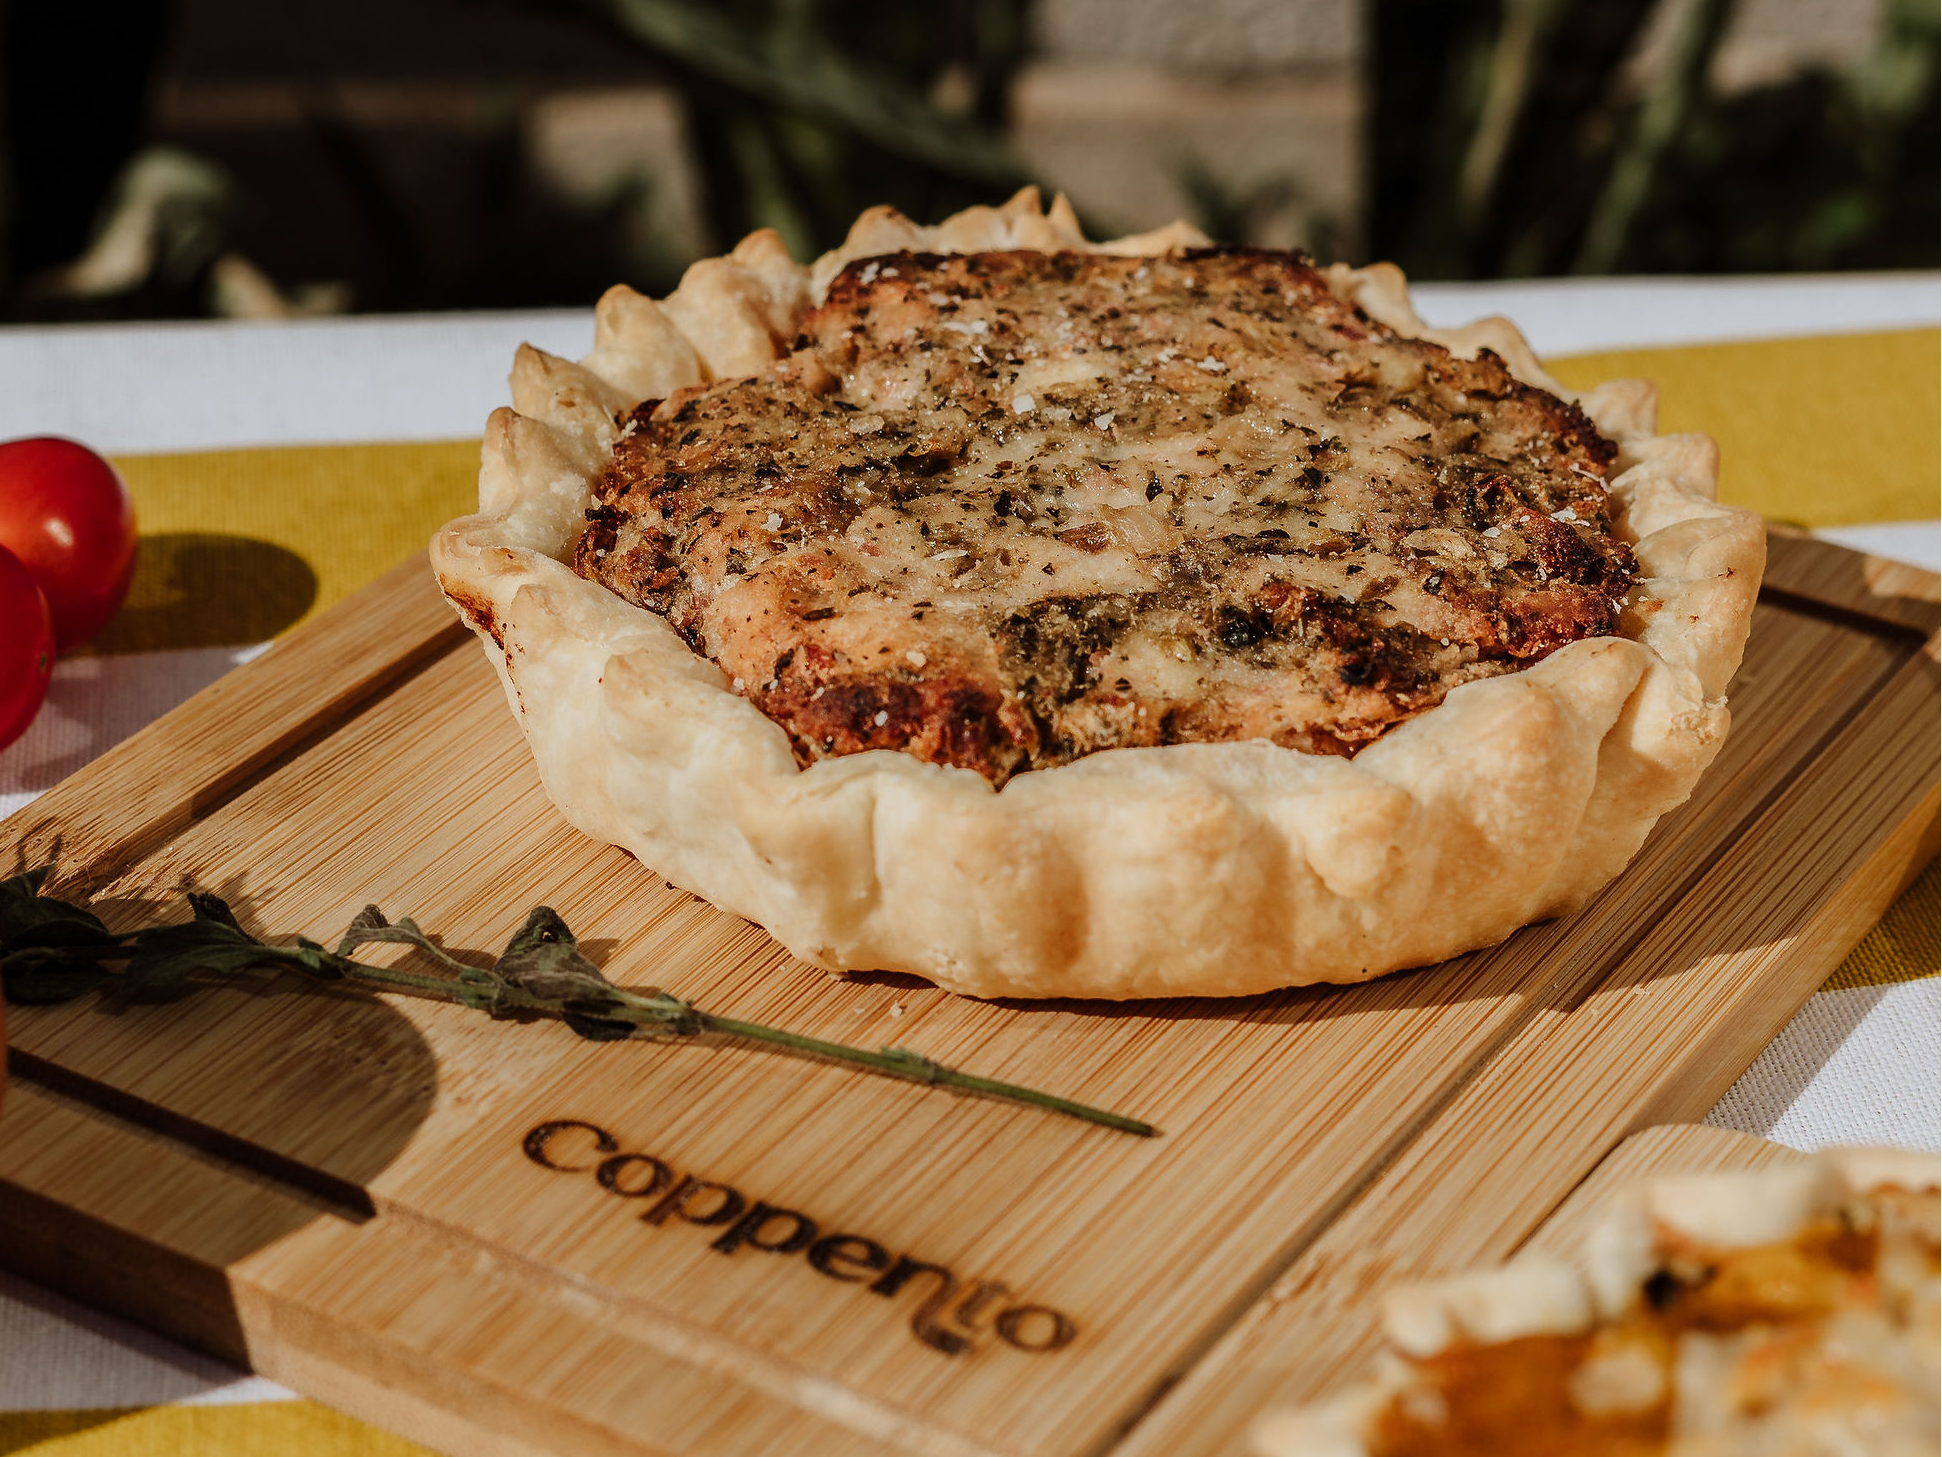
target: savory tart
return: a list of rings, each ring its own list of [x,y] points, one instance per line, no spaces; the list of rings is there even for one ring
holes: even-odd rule
[[[1266,1418],[1254,1438],[1258,1457],[1847,1457],[1928,1457],[1941,1444],[1937,1162],[1934,1156],[1879,1149],[1838,1149],[1768,1171],[1661,1179],[1631,1191],[1593,1235],[1576,1265],[1531,1256],[1501,1268],[1392,1292],[1383,1311],[1391,1349],[1376,1380],[1331,1402]]]
[[[1311,981],[1353,981],[1493,942],[1526,922],[1572,909],[1608,880],[1715,754],[1765,552],[1758,519],[1714,502],[1711,441],[1653,435],[1651,387],[1626,381],[1571,399],[1503,320],[1438,332],[1415,318],[1395,269],[1318,269],[1295,254],[1211,247],[1187,228],[1097,245],[1033,192],[923,229],[884,209],[863,215],[845,246],[805,269],[766,232],[693,269],[662,303],[616,288],[600,302],[594,352],[578,366],[524,349],[484,445],[480,514],[450,524],[432,547],[443,590],[486,640],[550,793],[567,818],[828,967],[908,970],[976,995],[1238,994]]]

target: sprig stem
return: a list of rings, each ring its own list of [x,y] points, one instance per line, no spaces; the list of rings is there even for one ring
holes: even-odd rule
[[[694,1023],[693,1028],[670,1025],[671,1013],[662,1005],[637,1006],[625,988],[615,988],[621,995],[619,1004],[604,1009],[599,1016],[665,1035],[717,1034],[779,1046],[917,1082],[953,1088],[1033,1106],[1141,1136],[1152,1136],[1158,1131],[1146,1122],[1023,1086],[959,1071],[902,1048],[887,1048],[875,1051],[813,1037],[762,1024],[708,1013],[682,1003],[681,1008]],[[450,981],[352,961],[348,976],[425,992],[444,1000],[453,1000]],[[500,998],[499,1009],[559,1016],[558,1002],[511,990]]]
[[[903,1079],[1020,1103],[1143,1137],[1157,1132],[1144,1122],[1026,1087],[958,1071],[908,1049],[888,1047],[873,1051],[703,1011],[664,991],[615,986],[582,954],[565,922],[548,907],[536,907],[491,968],[454,958],[406,917],[393,924],[373,905],[358,914],[333,951],[301,937],[292,945],[267,945],[243,930],[224,901],[208,894],[190,893],[191,920],[115,932],[83,908],[39,893],[49,871],[45,868],[0,881],[0,984],[10,1002],[51,1003],[106,989],[121,993],[182,987],[268,967],[297,971],[317,980],[413,993],[501,1016],[526,1012],[560,1019],[580,1036],[597,1041],[623,1040],[645,1032],[674,1037],[710,1033],[777,1046]],[[453,974],[432,975],[355,960],[350,952],[373,942],[411,945]]]
[[[1145,1122],[1025,1087],[958,1071],[903,1049],[887,1048],[877,1053],[761,1025],[704,1013],[700,1015],[707,1030],[786,1046],[928,1084],[951,1087],[1031,1105],[1141,1136],[1153,1136],[1157,1130]]]

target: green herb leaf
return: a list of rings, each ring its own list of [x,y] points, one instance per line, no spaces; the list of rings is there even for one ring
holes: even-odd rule
[[[451,994],[463,1004],[476,1010],[496,1011],[504,990],[504,983],[495,972],[458,960],[431,941],[411,918],[404,917],[394,924],[388,920],[378,906],[369,903],[355,917],[339,942],[336,953],[341,959],[362,945],[376,943],[406,944],[415,947],[458,975],[459,985],[451,989]]]
[[[226,927],[245,939],[256,942],[256,938],[250,937],[239,924],[226,902],[212,894],[192,891],[187,893],[186,898],[195,920],[209,922]]]
[[[389,922],[379,907],[372,903],[364,907],[353,920],[340,940],[336,953],[344,957],[363,945],[377,943],[409,944],[426,953],[442,964],[462,973],[486,974],[480,969],[452,958],[428,938],[410,916],[393,923]]]
[[[119,979],[128,990],[163,989],[178,986],[195,974],[233,975],[253,969],[288,968],[325,980],[341,980],[349,963],[315,942],[301,937],[290,946],[268,946],[243,929],[225,902],[213,895],[193,892],[187,896],[193,918],[186,922],[142,928],[130,937],[130,953]]]
[[[293,947],[266,948],[276,953],[278,963],[301,971],[321,980],[331,981],[342,980],[351,971],[357,969],[357,964],[339,956],[315,941],[299,936]]]
[[[340,939],[337,949],[339,955],[347,955],[367,942],[396,939],[390,934],[393,929],[381,909],[376,904],[367,904],[353,919]]]
[[[0,947],[110,944],[119,939],[95,916],[81,907],[38,893],[53,868],[48,866],[0,881]]]
[[[210,919],[193,919],[187,922],[143,928],[132,937],[132,952],[120,976],[131,990],[162,989],[179,985],[195,972],[230,974],[265,965],[279,958],[275,950],[259,943],[231,923]]]
[[[577,941],[563,919],[548,906],[535,907],[494,968],[508,985],[539,1000],[585,1004],[588,1010],[598,1011],[619,1004],[612,984],[577,948]]]
[[[73,999],[105,986],[115,976],[104,963],[118,952],[120,939],[87,910],[39,893],[54,868],[51,864],[0,881],[0,988],[8,1001],[24,1004],[51,1004]]]
[[[0,903],[14,896],[39,897],[40,888],[52,874],[55,864],[51,863],[41,866],[0,881]]]
[[[587,1040],[601,1042],[624,1040],[633,1037],[639,1028],[631,1022],[568,1010],[561,1013],[562,1021],[574,1032]]]
[[[0,957],[0,987],[8,1003],[22,1005],[53,1004],[72,1000],[104,987],[117,977],[97,959],[77,954],[77,948],[57,947],[25,947]]]

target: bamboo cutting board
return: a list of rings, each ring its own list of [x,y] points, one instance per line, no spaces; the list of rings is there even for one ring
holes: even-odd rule
[[[738,1044],[585,1044],[557,1023],[500,1024],[455,1007],[285,989],[205,991],[172,1003],[18,1009],[0,1144],[0,1262],[248,1364],[321,1399],[454,1454],[611,1453],[730,1457],[913,1453],[1010,1457],[1232,1453],[1260,1408],[1308,1393],[1367,1358],[1366,1295],[1379,1285],[1509,1254],[1628,1132],[1707,1109],[1934,852],[1937,794],[1936,578],[1809,541],[1779,539],[1734,702],[1733,736],[1690,803],[1662,823],[1626,874],[1580,914],[1455,961],[1359,987],[1308,989],[1243,1000],[1102,1005],[975,1003],[896,976],[835,979],[794,961],[759,929],[669,888],[648,869],[565,828],[544,798],[490,668],[414,562],[303,629],[0,825],[0,867],[60,861],[59,890],[131,919],[192,884],[223,894],[265,939],[333,938],[367,900],[416,918],[457,951],[494,952],[535,902],[556,906],[615,981],[664,986],[713,1011],[851,1043],[903,1045],[944,1062],[1153,1120],[1164,1132],[1150,1140]]]

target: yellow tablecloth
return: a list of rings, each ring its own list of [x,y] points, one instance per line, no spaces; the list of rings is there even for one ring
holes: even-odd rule
[[[1811,527],[1936,518],[1942,465],[1942,440],[1938,433],[1938,390],[1942,388],[1942,338],[1934,328],[1804,339],[1786,339],[1583,355],[1549,362],[1557,378],[1576,390],[1619,376],[1653,379],[1661,389],[1660,432],[1704,431],[1721,444],[1721,498],[1780,521]]]
[[[143,557],[127,611],[94,647],[99,654],[149,653],[243,643],[273,635],[332,604],[419,546],[442,521],[472,508],[477,442],[450,443],[273,449],[133,457],[118,461],[135,495],[144,533]],[[1656,378],[1662,390],[1661,430],[1706,430],[1723,446],[1722,496],[1807,527],[1938,516],[1938,397],[1942,390],[1936,330],[1916,331],[1601,354],[1553,361],[1557,376],[1575,389],[1622,374]],[[30,1451],[42,1457],[388,1457],[420,1450],[307,1401],[103,1410],[0,1413],[0,1453]],[[1827,984],[1830,991],[1937,976],[1937,875],[1933,865]]]

